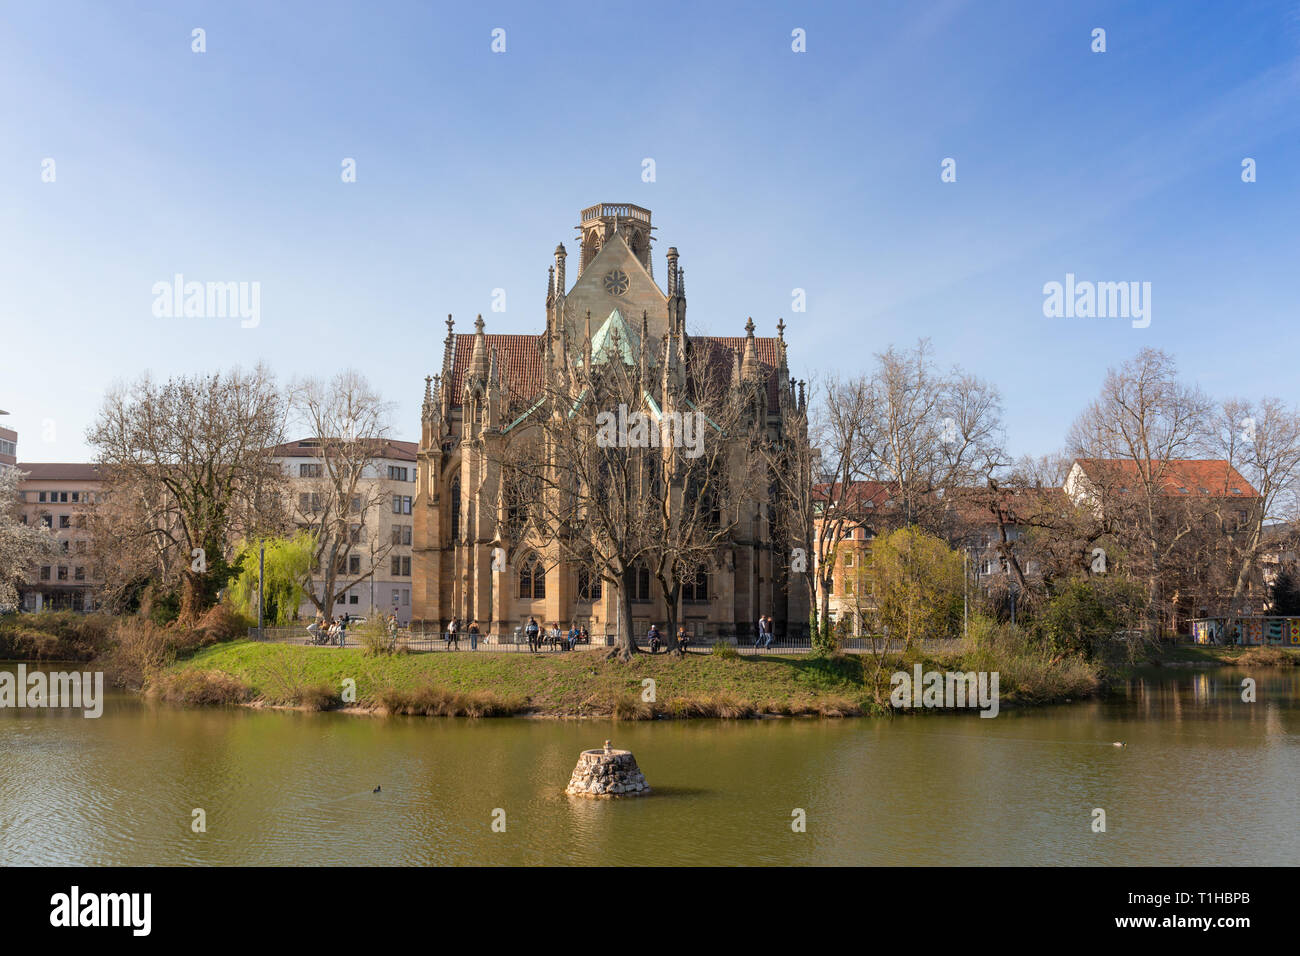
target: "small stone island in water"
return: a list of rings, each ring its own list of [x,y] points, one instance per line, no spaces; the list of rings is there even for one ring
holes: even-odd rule
[[[607,739],[602,749],[582,751],[565,792],[571,795],[593,798],[648,795],[651,791],[631,752],[613,749]]]

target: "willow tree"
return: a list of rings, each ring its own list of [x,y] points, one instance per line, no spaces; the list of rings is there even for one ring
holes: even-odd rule
[[[241,571],[229,590],[232,603],[252,620],[259,620],[257,601],[261,600],[265,617],[274,625],[287,625],[297,619],[300,606],[306,597],[303,581],[312,563],[313,541],[309,532],[301,531],[292,536],[273,537],[261,542],[246,542],[240,547],[238,565]]]
[[[874,609],[871,613],[876,626],[887,634],[891,642],[901,638],[907,650],[918,640],[943,638],[951,635],[960,619],[964,580],[961,556],[941,539],[910,525],[878,538],[873,543],[865,577],[873,598]]]

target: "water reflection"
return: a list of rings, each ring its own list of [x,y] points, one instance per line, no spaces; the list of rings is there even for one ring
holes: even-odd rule
[[[183,710],[113,695],[98,721],[73,712],[0,711],[0,863],[247,864],[912,864],[1294,864],[1300,857],[1296,704],[1300,673],[1163,668],[1137,672],[1104,699],[1035,710],[1004,710],[996,720],[937,716],[845,721],[786,720],[633,724],[575,721],[382,719],[241,710]],[[579,751],[608,737],[633,750],[655,793],[652,797],[616,802],[579,800],[562,793]],[[1091,810],[1107,809],[1108,832],[1091,833]],[[208,833],[191,833],[191,810],[206,810]],[[1257,702],[1241,701],[1241,680],[1255,678]],[[790,825],[796,807],[807,812],[807,832],[794,833]],[[493,811],[505,812],[506,833],[492,832]]]

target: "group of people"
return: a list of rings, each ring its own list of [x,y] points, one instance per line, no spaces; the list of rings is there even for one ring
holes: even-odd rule
[[[767,616],[761,616],[758,620],[758,625],[757,636],[754,645],[756,647],[770,648],[775,640],[773,618],[768,614]]]
[[[677,633],[669,650],[674,650],[684,657],[690,640],[684,626],[678,626]],[[664,646],[664,642],[656,624],[652,623],[647,634],[647,639],[652,654],[656,654],[660,647]]]
[[[347,628],[352,620],[346,612],[338,620],[331,617],[327,619],[322,613],[318,612],[314,621],[307,628],[311,644],[324,645],[337,644],[340,648],[346,644]]]
[[[445,649],[450,650],[459,650],[459,641],[460,623],[457,618],[452,618],[444,634]],[[472,651],[477,650],[478,640],[481,632],[478,621],[474,618],[466,631]]]
[[[535,653],[547,644],[558,650],[565,651],[574,650],[579,643],[590,643],[590,636],[586,627],[579,627],[575,622],[566,634],[561,628],[558,621],[552,623],[552,628],[548,631],[538,624],[535,617],[530,617],[524,631],[530,652]]]

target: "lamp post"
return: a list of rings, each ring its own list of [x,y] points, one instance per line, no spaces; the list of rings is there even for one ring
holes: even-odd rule
[[[264,639],[263,622],[264,594],[264,572],[265,544],[263,539],[259,544],[259,572],[258,595],[258,640]]]
[[[969,594],[969,544],[963,550],[963,639],[968,639],[968,616]]]

